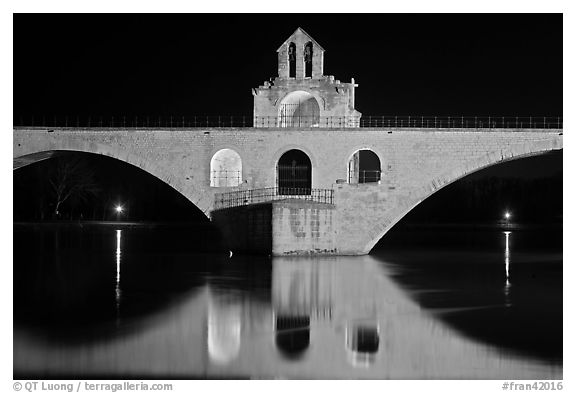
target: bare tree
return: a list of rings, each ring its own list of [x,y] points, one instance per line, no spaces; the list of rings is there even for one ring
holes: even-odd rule
[[[97,195],[100,190],[95,180],[95,175],[93,170],[87,165],[85,161],[77,157],[62,156],[57,158],[58,162],[49,178],[51,189],[55,202],[53,214],[56,218],[60,216],[60,209],[65,202],[74,199],[85,202],[91,197]]]

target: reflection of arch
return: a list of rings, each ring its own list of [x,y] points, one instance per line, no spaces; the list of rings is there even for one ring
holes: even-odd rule
[[[305,44],[304,49],[304,59],[305,77],[312,77],[313,52],[313,48],[312,41],[311,43],[310,41]]]
[[[282,316],[278,315],[276,319],[276,346],[284,356],[290,359],[295,359],[301,357],[309,346],[310,342],[310,316]]]
[[[352,155],[348,162],[348,183],[356,184],[357,183],[368,183],[379,182],[381,179],[381,164],[378,155],[371,150],[367,149],[360,149]]]
[[[288,57],[289,77],[291,78],[295,78],[296,76],[296,47],[295,45],[292,41],[289,45],[288,50]]]
[[[277,165],[277,181],[278,193],[281,195],[310,195],[312,186],[312,167],[310,159],[307,154],[295,148],[284,153],[280,158]]]
[[[318,127],[320,120],[320,106],[318,101],[310,92],[299,90],[288,94],[281,100],[278,111],[278,127]]]
[[[231,149],[222,149],[215,153],[210,162],[210,187],[234,187],[239,186],[242,182],[242,162],[238,153]]]

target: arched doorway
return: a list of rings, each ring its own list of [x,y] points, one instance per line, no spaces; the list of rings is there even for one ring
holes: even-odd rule
[[[348,183],[356,184],[359,183],[378,183],[381,179],[381,165],[379,157],[372,151],[367,149],[363,149],[355,152],[350,159],[348,163]]]
[[[295,91],[288,94],[281,102],[279,106],[278,119],[279,127],[318,127],[320,120],[320,107],[315,97],[311,94],[305,91]]]
[[[280,158],[277,165],[277,186],[279,195],[310,195],[312,186],[312,166],[309,157],[300,150],[295,149],[285,152]]]

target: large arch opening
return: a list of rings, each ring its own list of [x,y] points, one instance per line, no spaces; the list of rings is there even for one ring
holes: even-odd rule
[[[362,149],[355,152],[348,161],[348,184],[378,183],[381,179],[381,164],[378,155],[374,152],[368,149]]]
[[[312,183],[312,165],[310,159],[307,154],[300,150],[293,149],[284,153],[280,158],[277,165],[277,186],[279,195],[311,195]]]
[[[210,162],[210,187],[238,187],[242,182],[242,161],[240,155],[235,151],[231,149],[222,149],[215,153]]]
[[[293,91],[283,98],[279,106],[278,115],[278,127],[318,127],[320,122],[320,107],[315,97],[307,91]]]
[[[105,155],[75,150],[53,150],[38,152],[14,158],[14,221],[81,220],[91,221],[106,220],[165,221],[210,222],[204,212],[178,190],[166,182],[160,177],[126,161]],[[121,212],[114,209],[118,206],[122,206]],[[61,203],[56,210],[59,199]]]
[[[422,188],[421,201],[416,200],[409,206],[398,207],[397,216],[392,225],[379,232],[366,247],[366,252],[382,246],[402,240],[394,240],[397,233],[415,225],[425,224],[429,225],[466,224],[475,223],[480,226],[506,223],[505,213],[510,212],[514,220],[509,223],[547,224],[554,223],[562,224],[562,169],[563,149],[515,156],[506,160],[480,165],[477,169],[452,179],[438,188],[433,187]],[[449,243],[456,237],[444,239]]]

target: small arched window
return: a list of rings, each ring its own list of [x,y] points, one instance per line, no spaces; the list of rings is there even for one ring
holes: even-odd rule
[[[309,42],[305,44],[304,51],[304,57],[305,73],[305,77],[312,77],[312,71],[313,47],[312,42]]]
[[[222,149],[215,153],[211,160],[210,167],[210,187],[234,187],[239,186],[242,182],[242,164],[241,159],[238,153],[231,149]]]
[[[293,78],[296,77],[296,46],[294,43],[290,43],[288,49],[288,61],[289,73],[289,77]]]
[[[350,159],[348,163],[348,183],[378,183],[381,179],[381,164],[379,158],[376,153],[367,149],[363,149],[355,152]]]

